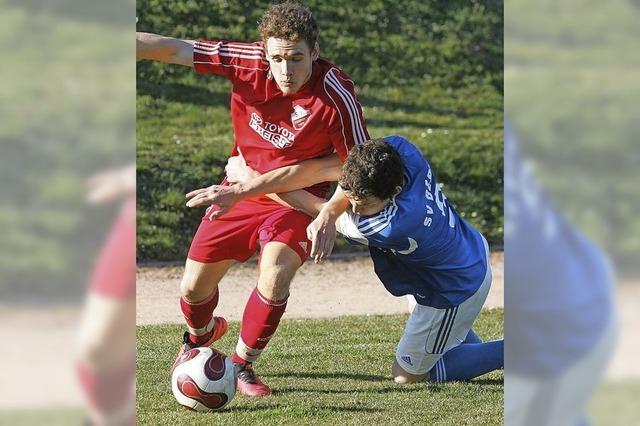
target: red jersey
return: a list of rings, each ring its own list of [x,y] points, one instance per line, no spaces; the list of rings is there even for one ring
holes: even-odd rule
[[[228,78],[233,84],[231,99],[231,112],[235,136],[235,142],[231,155],[237,155],[239,148],[249,166],[262,173],[310,159],[326,156],[335,151],[343,161],[354,144],[363,142],[369,139],[360,104],[356,98],[353,81],[341,70],[334,65],[322,59],[314,60],[310,78],[294,95],[284,96],[271,74],[262,42],[249,43],[221,41],[195,41],[193,61],[195,70],[199,73],[214,73]],[[311,192],[322,197],[326,196],[328,183],[308,188]]]

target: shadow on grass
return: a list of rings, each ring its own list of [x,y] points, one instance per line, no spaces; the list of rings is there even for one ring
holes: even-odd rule
[[[354,406],[341,406],[341,407],[322,405],[314,405],[312,408],[313,413],[316,414],[320,411],[325,411],[330,413],[341,412],[370,413],[382,412],[382,409]],[[239,413],[243,412],[252,413],[258,411],[262,411],[274,409],[274,410],[286,407],[286,405],[275,403],[277,404],[273,404],[254,406],[238,406],[232,405],[215,413]]]
[[[442,116],[453,116],[463,120],[469,119],[473,117],[479,118],[485,116],[491,116],[491,112],[479,109],[477,110],[470,110],[463,108],[436,106],[415,98],[408,96],[400,100],[393,100],[385,98],[383,95],[368,93],[360,96],[361,104],[365,107],[376,107],[390,111],[396,111],[398,110],[411,112],[420,111],[419,113]],[[410,89],[407,89],[407,93],[410,94]],[[435,123],[429,125],[435,127]],[[396,120],[391,120],[391,122],[396,122]]]
[[[314,413],[316,409],[329,412],[329,413],[342,412],[351,412],[370,413],[374,413],[383,411],[383,410],[375,408],[360,407],[350,406],[346,407],[326,406],[314,406]]]
[[[262,404],[257,406],[253,405],[242,406],[236,406],[235,403],[242,403],[235,399],[230,404],[230,405],[221,410],[215,412],[216,414],[221,413],[232,413],[247,412],[251,413],[259,411],[271,410],[280,409],[286,406],[278,403],[270,404]]]
[[[397,386],[390,386],[382,388],[375,388],[377,387],[367,388],[356,387],[349,389],[328,389],[306,388],[297,386],[295,387],[280,388],[272,390],[274,395],[280,395],[300,393],[333,394],[343,394],[364,393],[404,393],[415,392],[424,390],[424,387],[419,385],[403,387],[399,385]],[[440,391],[443,389],[434,389],[434,392]]]
[[[504,380],[502,379],[477,379],[479,380],[474,380],[468,383],[483,385],[484,386],[492,385],[495,386],[497,385],[502,386],[504,385]]]
[[[210,89],[203,89],[194,85],[168,82],[160,84],[151,83],[142,81],[137,83],[137,95],[147,95],[153,98],[162,98],[166,100],[178,103],[185,103],[194,105],[209,106],[223,106],[228,108],[230,104],[231,91],[225,92],[213,91]]]
[[[423,115],[453,116],[460,120],[467,120],[473,117],[478,118],[491,115],[491,113],[483,110],[470,111],[464,108],[447,107],[437,107],[412,98],[408,96],[402,100],[393,100],[387,99],[382,95],[369,94],[363,94],[360,98],[362,105],[368,108],[380,108],[387,111],[400,111],[414,112],[419,111],[421,115],[417,117],[407,118],[395,118],[391,119],[366,117],[370,126],[391,127],[398,127],[407,126],[412,127],[449,128],[451,125],[439,124],[424,120]],[[147,95],[153,98],[161,98],[173,102],[204,106],[223,106],[228,108],[230,103],[231,90],[220,90],[215,86],[211,86],[204,89],[194,84],[188,84],[177,82],[172,82],[170,80],[160,83],[138,80],[137,87],[137,95]],[[455,123],[456,128],[476,129],[476,126],[470,125],[461,128],[459,123]]]
[[[391,376],[372,375],[341,373],[324,373],[302,372],[291,372],[289,373],[263,374],[264,377],[272,377],[295,378],[325,379],[350,379],[364,381],[382,382],[391,380]]]

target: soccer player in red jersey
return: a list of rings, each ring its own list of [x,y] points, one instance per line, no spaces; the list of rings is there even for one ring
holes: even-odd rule
[[[224,41],[183,40],[146,33],[137,33],[137,58],[190,66],[197,72],[217,74],[232,81],[231,110],[235,140],[231,155],[242,154],[250,167],[261,173],[334,153],[343,161],[351,147],[369,138],[352,80],[339,68],[319,57],[317,22],[309,10],[294,1],[270,6],[262,17],[259,27],[262,41],[249,43]],[[217,285],[234,261],[247,261],[260,247],[259,280],[245,307],[239,340],[232,358],[238,369],[238,390],[245,395],[258,396],[271,394],[271,389],[258,378],[252,366],[275,332],[286,307],[291,279],[308,257],[310,245],[305,231],[312,218],[303,213],[283,206],[266,196],[238,202],[230,212],[218,217],[216,206],[211,206],[204,215],[190,247],[181,286],[181,307],[188,326],[179,355],[190,348],[210,345],[227,331],[226,320],[212,315],[219,298]],[[189,207],[209,205],[206,187],[187,193]],[[329,186],[320,172],[305,190],[324,198]]]

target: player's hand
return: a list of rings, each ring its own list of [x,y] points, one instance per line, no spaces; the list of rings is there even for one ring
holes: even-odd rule
[[[260,173],[254,170],[246,164],[241,152],[238,150],[240,154],[229,158],[225,167],[225,171],[228,183],[243,183],[260,176]]]
[[[321,263],[331,254],[336,238],[336,230],[335,219],[325,212],[321,211],[317,217],[307,228],[307,237],[312,243],[310,255],[314,260],[315,263]]]
[[[191,208],[203,206],[212,206],[207,211],[208,219],[212,220],[220,216],[230,210],[236,203],[242,199],[237,185],[227,186],[213,185],[206,188],[197,189],[186,194],[186,196],[189,200],[185,205]]]

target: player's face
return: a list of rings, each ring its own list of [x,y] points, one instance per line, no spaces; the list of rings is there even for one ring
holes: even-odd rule
[[[266,40],[266,52],[270,67],[273,77],[281,91],[286,95],[290,95],[296,93],[311,76],[313,60],[317,58],[317,45],[312,51],[308,46],[306,42],[302,40],[295,42],[271,37]]]
[[[344,193],[347,198],[351,204],[352,212],[357,215],[364,216],[368,216],[376,214],[383,210],[390,202],[390,199],[382,200],[374,196],[371,196],[363,198],[354,198],[350,192],[346,191]]]

